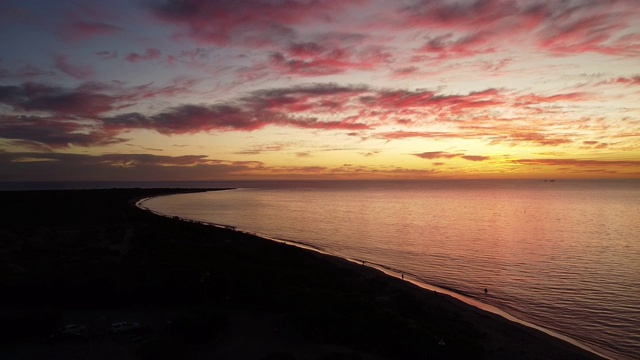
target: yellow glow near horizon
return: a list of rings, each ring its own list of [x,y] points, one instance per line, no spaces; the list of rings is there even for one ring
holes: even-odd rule
[[[109,180],[163,179],[348,178],[640,178],[640,65],[639,61],[640,8],[630,0],[612,4],[586,1],[580,7],[552,1],[540,2],[533,13],[526,3],[498,0],[481,7],[466,6],[461,1],[435,0],[406,6],[392,1],[307,3],[269,2],[269,12],[251,2],[237,2],[218,12],[216,3],[190,2],[195,12],[177,12],[166,20],[149,4],[98,4],[90,10],[77,8],[72,0],[59,0],[54,7],[39,7],[29,3],[12,3],[15,12],[62,20],[56,23],[14,22],[0,24],[0,149],[0,180],[27,181],[47,177],[66,180],[98,179]],[[55,53],[45,46],[24,47],[28,44],[55,44]]]

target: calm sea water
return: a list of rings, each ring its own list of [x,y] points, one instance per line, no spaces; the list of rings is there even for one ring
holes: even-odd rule
[[[440,181],[406,182],[309,182],[253,183],[244,188],[228,191],[167,196],[148,200],[144,205],[152,210],[169,215],[231,226],[279,239],[301,242],[339,256],[381,264],[405,273],[407,277],[448,289],[497,307],[519,318],[569,336],[614,358],[631,359],[640,357],[640,181]]]

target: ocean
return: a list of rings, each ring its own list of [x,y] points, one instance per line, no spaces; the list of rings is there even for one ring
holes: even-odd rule
[[[283,241],[297,242],[331,254],[383,267],[405,278],[443,288],[479,302],[491,305],[517,318],[567,336],[601,353],[616,359],[632,359],[640,357],[640,181],[541,181],[438,180],[434,181],[296,182],[247,183],[235,190],[166,196],[145,201],[144,206],[156,212],[209,223],[222,224]]]

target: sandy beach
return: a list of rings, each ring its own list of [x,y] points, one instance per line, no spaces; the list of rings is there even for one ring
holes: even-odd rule
[[[52,191],[0,192],[0,200],[7,211],[0,221],[0,274],[4,289],[1,295],[0,359],[199,359],[601,359],[597,355],[539,331],[477,308],[440,292],[430,291],[371,267],[232,230],[155,215],[134,206],[139,199],[173,193],[205,191],[201,189],[113,189]],[[126,321],[138,325],[128,331],[114,332],[112,324]],[[59,329],[70,324],[83,326],[82,334],[64,334]]]

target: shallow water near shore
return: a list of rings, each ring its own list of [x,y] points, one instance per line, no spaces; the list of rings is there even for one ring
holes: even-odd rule
[[[632,359],[640,352],[640,290],[637,286],[640,280],[640,181],[564,181],[546,182],[540,181],[399,181],[369,182],[283,182],[227,184],[223,187],[242,186],[238,190],[168,196],[151,199],[144,203],[145,207],[164,214],[212,223],[223,224],[279,239],[300,242],[332,254],[382,265],[411,279],[445,288],[494,306],[524,320],[566,335],[615,358]]]

